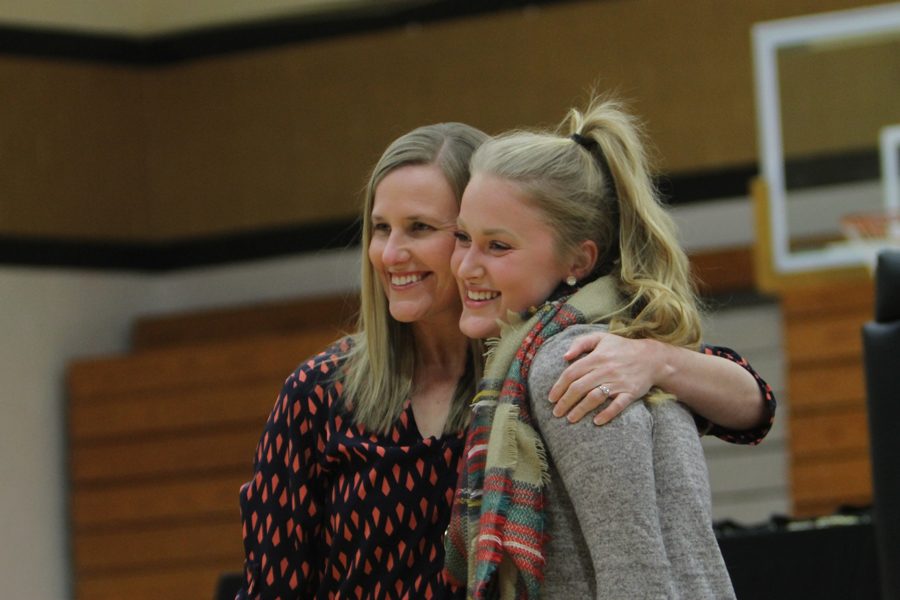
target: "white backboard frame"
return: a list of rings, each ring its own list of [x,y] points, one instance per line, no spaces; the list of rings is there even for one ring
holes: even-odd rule
[[[900,157],[900,124],[883,128],[880,133],[880,144],[881,170],[885,202],[887,208],[900,211],[900,167],[898,167],[898,157]]]
[[[777,58],[779,49],[792,46],[836,42],[844,38],[881,35],[900,31],[900,2],[857,9],[758,23],[752,29],[757,116],[760,156],[760,170],[768,189],[770,229],[773,246],[772,250],[773,268],[778,273],[788,274],[859,265],[860,258],[852,252],[844,253],[826,249],[791,252],[788,228],[783,144],[781,120],[779,76]],[[894,148],[900,141],[900,134],[891,127],[888,134],[881,133],[881,147],[886,209],[898,208],[896,189],[891,195],[888,191],[885,143]],[[893,185],[897,185],[895,158],[892,164],[895,174]]]

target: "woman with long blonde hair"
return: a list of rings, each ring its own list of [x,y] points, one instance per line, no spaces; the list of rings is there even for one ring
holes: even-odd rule
[[[460,329],[471,338],[494,338],[474,408],[447,544],[447,575],[472,598],[730,598],[734,593],[713,532],[708,481],[697,425],[681,399],[713,393],[720,383],[700,352],[701,323],[686,256],[678,244],[673,224],[652,185],[638,124],[616,101],[596,100],[583,112],[573,110],[558,132],[511,132],[486,141],[473,156],[471,180],[462,198],[453,266],[463,301]],[[588,334],[621,338],[652,353],[661,347],[680,361],[681,381],[660,377],[638,403],[617,379],[597,384],[598,393],[612,402],[625,395],[621,415],[598,430],[585,421],[571,426],[554,417],[550,388],[568,366],[567,350],[576,336]]]

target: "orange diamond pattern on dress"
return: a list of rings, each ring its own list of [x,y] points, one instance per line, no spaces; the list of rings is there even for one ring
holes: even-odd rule
[[[301,365],[286,379],[256,449],[253,476],[240,490],[246,575],[238,599],[426,599],[447,597],[448,591],[441,572],[444,558],[443,535],[449,521],[450,504],[457,480],[463,434],[424,439],[417,429],[411,407],[407,403],[392,429],[383,436],[361,429],[342,409],[340,367],[350,345],[346,338]]]

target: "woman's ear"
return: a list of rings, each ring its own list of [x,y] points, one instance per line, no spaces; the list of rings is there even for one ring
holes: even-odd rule
[[[580,243],[573,257],[571,267],[571,272],[579,281],[591,274],[598,260],[599,254],[598,248],[595,242],[591,240],[587,240]]]

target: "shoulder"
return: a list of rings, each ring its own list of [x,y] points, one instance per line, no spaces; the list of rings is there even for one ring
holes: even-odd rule
[[[568,327],[544,341],[534,357],[534,364],[565,362],[562,357],[569,346],[575,339],[583,335],[599,331],[605,331],[609,328],[603,324],[577,324]]]
[[[607,331],[606,325],[600,324],[577,324],[569,327],[547,339],[538,350],[533,359],[528,378],[529,386],[540,389],[549,389],[569,363],[564,359],[564,355],[573,341],[579,336],[598,331]]]
[[[348,336],[337,340],[320,352],[312,356],[300,363],[292,375],[307,377],[333,374],[345,361],[352,347],[352,338]]]
[[[339,395],[342,388],[341,375],[340,370],[352,347],[352,341],[349,336],[336,341],[320,352],[301,362],[298,366],[285,380],[282,391],[282,397],[295,398],[309,396],[314,396],[321,402],[326,394],[336,389]]]

